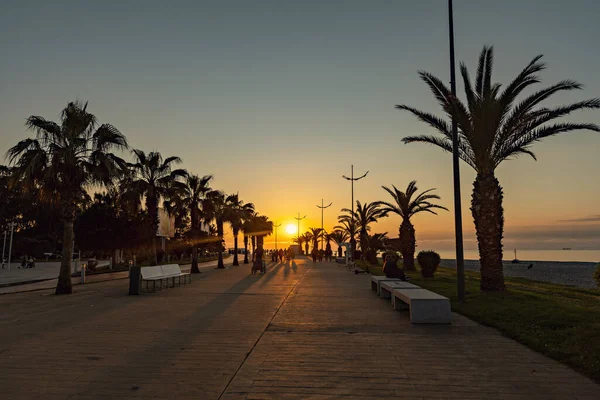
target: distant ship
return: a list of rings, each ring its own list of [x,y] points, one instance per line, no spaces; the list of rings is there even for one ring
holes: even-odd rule
[[[571,248],[562,248],[562,250],[571,250]]]

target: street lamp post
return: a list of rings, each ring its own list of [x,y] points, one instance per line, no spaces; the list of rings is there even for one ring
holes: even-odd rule
[[[281,224],[275,224],[273,225],[275,229],[275,250],[276,252],[278,248],[277,237],[277,228],[281,226]]]
[[[460,179],[458,146],[459,144],[457,121],[452,117],[452,143],[454,190],[455,226],[456,252],[457,283],[458,301],[463,303],[465,295],[464,258],[462,227],[461,194],[460,196]],[[451,91],[453,97],[456,97],[456,81],[454,43],[453,14],[453,4],[452,0],[448,0],[449,34],[450,67]]]
[[[298,217],[295,217],[296,220],[297,218],[297,237],[299,247],[300,245],[300,239],[299,241],[300,233],[300,222],[301,220],[306,218],[306,214],[304,217],[300,217],[300,213],[298,213]],[[300,252],[301,254],[302,250],[300,247]]]
[[[351,180],[352,205],[350,209],[351,211],[351,230],[350,234],[351,252],[351,257],[354,261],[354,181],[357,181],[366,177],[369,171],[357,178],[354,178],[353,165],[351,165],[351,177],[343,176],[346,180]]]
[[[321,209],[322,216],[321,231],[321,250],[323,250],[323,246],[324,226],[324,210],[332,205],[332,201],[329,205],[325,206],[323,204],[323,198],[320,207],[318,204],[317,207]]]

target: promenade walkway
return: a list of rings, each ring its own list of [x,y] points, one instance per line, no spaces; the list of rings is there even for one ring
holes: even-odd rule
[[[352,274],[335,264],[317,264],[301,259],[290,265],[271,265],[265,276],[249,276],[249,265],[210,271],[194,279],[192,284],[147,295],[127,296],[127,281],[121,280],[76,287],[78,293],[68,296],[53,296],[49,290],[0,296],[0,388],[3,398],[12,399],[150,399],[348,399],[597,399],[600,386],[563,365],[542,356],[488,328],[456,315],[451,326],[410,325],[406,313],[394,312],[389,304],[371,293],[368,276]]]

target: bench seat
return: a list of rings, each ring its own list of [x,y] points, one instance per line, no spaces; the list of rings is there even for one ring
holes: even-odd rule
[[[171,284],[174,288],[176,280],[179,287],[181,284],[181,279],[183,278],[184,283],[191,282],[191,274],[182,272],[178,264],[171,264],[167,265],[157,266],[141,267],[141,276],[142,282],[146,281],[146,290],[148,290],[149,284],[152,281],[153,291],[156,291],[157,286],[157,282],[160,283],[159,288],[163,289],[163,282],[167,283],[167,288]]]
[[[181,278],[183,278],[184,284],[190,282],[191,282],[191,274],[182,272],[178,264],[170,264],[161,266],[161,270],[163,275],[167,280],[167,284],[170,280],[172,283],[172,287],[176,286],[175,285],[175,281],[177,278],[178,285],[181,286]]]
[[[382,298],[388,299],[392,297],[391,294],[394,289],[421,289],[420,287],[411,283],[404,281],[401,280],[397,281],[381,281],[379,295]],[[392,301],[393,304],[393,298]]]
[[[451,323],[452,314],[449,299],[438,294],[425,289],[394,289],[392,293],[393,298],[394,309],[397,310],[408,307],[410,311],[410,322],[415,324],[424,323]]]
[[[376,292],[378,296],[380,295],[381,283],[385,281],[396,281],[400,282],[402,280],[395,278],[388,278],[385,276],[373,276],[375,275],[371,276],[371,289],[376,291]]]

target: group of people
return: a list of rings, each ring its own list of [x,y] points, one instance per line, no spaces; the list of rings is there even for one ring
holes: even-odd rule
[[[253,254],[252,257],[252,266],[251,273],[253,274],[266,272],[266,267],[264,261],[265,251],[260,245]],[[294,250],[291,247],[286,250],[282,249],[276,250],[270,250],[266,251],[266,254],[271,256],[271,262],[284,262],[284,260],[289,261],[295,258]]]
[[[18,268],[35,268],[35,261],[33,257],[25,255],[25,256],[22,257],[20,267]]]
[[[330,263],[333,259],[333,253],[331,249],[323,250],[324,249],[318,250],[314,247],[311,253],[312,259],[314,263],[318,262],[322,262],[324,259]]]

